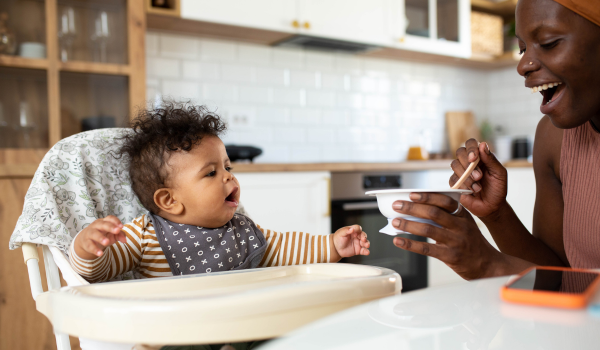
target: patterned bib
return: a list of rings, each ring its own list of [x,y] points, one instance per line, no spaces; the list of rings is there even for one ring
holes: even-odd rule
[[[158,240],[168,262],[173,275],[182,275],[246,269],[257,267],[262,259],[267,247],[264,236],[251,219],[241,214],[235,214],[232,220],[222,227],[216,228],[206,228],[184,224],[174,223],[159,216],[150,214]]]

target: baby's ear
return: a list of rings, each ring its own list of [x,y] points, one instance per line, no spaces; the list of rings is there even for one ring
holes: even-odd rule
[[[184,207],[182,203],[176,200],[173,195],[174,195],[173,190],[169,188],[162,188],[155,191],[154,196],[154,203],[158,206],[160,210],[168,213],[172,215],[180,215],[184,212]]]

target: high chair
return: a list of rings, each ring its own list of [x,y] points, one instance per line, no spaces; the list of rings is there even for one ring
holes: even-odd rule
[[[77,233],[98,218],[114,215],[125,223],[147,212],[131,189],[127,168],[127,159],[119,157],[120,139],[131,129],[113,128],[83,132],[61,140],[49,150],[38,167],[26,196],[23,210],[9,244],[11,249],[22,248],[30,279],[31,290],[38,311],[48,317],[54,328],[58,350],[70,350],[69,334],[79,337],[82,349],[131,349],[134,343],[161,344],[192,344],[232,342],[276,337],[323,316],[374,299],[396,294],[401,291],[400,275],[388,269],[346,264],[329,264],[286,266],[221,273],[138,280],[136,274],[132,272],[119,276],[109,283],[90,284],[72,269],[66,255],[69,245]],[[42,246],[48,290],[43,292],[37,249],[38,244]],[[161,332],[152,332],[146,327],[150,319],[161,319]],[[59,270],[68,286],[61,288]],[[237,211],[246,213],[241,205]]]

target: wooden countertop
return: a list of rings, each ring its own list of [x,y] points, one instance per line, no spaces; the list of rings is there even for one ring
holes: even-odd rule
[[[345,172],[393,171],[395,172],[404,171],[416,171],[446,169],[450,169],[451,158],[441,160],[417,161],[410,161],[387,163],[362,163],[358,162],[344,163],[236,163],[232,164],[234,173],[271,172],[291,172],[314,171]],[[0,178],[32,177],[37,168],[37,164],[18,164],[4,165],[0,164]],[[532,164],[526,161],[520,161],[514,160],[503,164],[508,168],[517,168],[532,167]]]
[[[390,163],[359,163],[355,162],[349,163],[236,163],[232,163],[233,173],[262,172],[288,172],[311,171],[348,172],[383,171],[412,171],[442,169],[450,169],[450,164],[452,160],[448,159],[442,160],[420,161],[410,161]]]

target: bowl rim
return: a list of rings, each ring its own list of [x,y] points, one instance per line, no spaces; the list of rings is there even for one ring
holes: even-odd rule
[[[365,195],[372,196],[376,196],[377,194],[396,193],[437,193],[459,193],[462,195],[472,194],[473,191],[465,189],[385,189],[383,190],[379,190],[369,191],[365,192]]]

